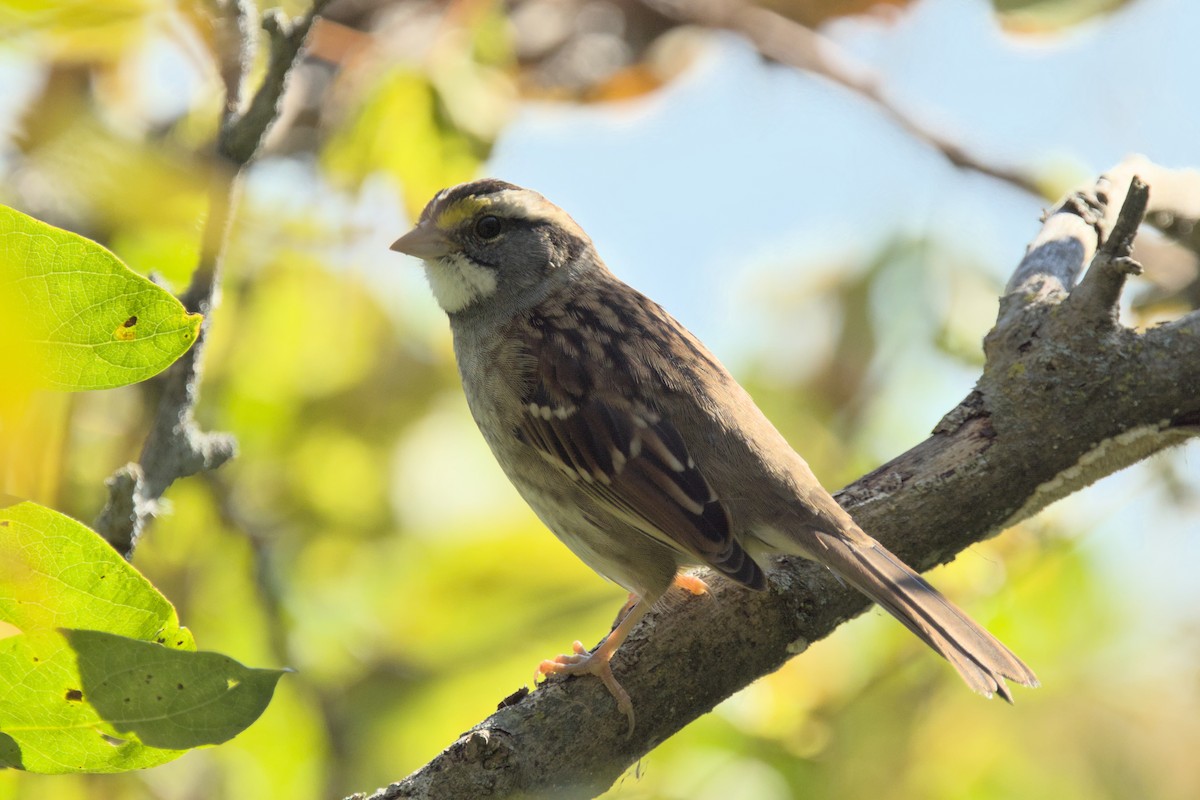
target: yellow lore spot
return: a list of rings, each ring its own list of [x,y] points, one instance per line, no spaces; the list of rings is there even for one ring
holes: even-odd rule
[[[437,228],[444,231],[456,227],[463,222],[473,217],[492,204],[490,198],[484,197],[466,197],[456,202],[438,215],[436,221]]]

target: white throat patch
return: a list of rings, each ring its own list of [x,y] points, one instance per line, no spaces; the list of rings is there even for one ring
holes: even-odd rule
[[[425,261],[425,274],[438,304],[448,313],[454,313],[494,293],[497,287],[496,274],[491,270],[474,263],[461,254],[451,254],[441,259]]]

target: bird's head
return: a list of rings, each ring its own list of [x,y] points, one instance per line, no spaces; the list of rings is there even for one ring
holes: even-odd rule
[[[430,286],[439,305],[450,315],[489,307],[511,312],[538,301],[547,286],[568,267],[579,270],[597,261],[590,240],[571,217],[537,193],[496,179],[485,179],[448,188],[435,195],[422,212],[416,226],[392,245],[390,249],[422,259]]]

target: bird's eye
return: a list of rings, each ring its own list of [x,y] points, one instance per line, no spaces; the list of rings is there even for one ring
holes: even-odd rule
[[[496,238],[501,233],[502,227],[501,221],[498,217],[491,215],[486,215],[478,219],[475,224],[474,228],[476,235],[483,239],[488,240]]]

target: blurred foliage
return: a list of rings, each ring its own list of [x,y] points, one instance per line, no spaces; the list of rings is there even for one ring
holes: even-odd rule
[[[383,54],[355,53],[355,68],[343,80],[352,99],[340,98],[342,120],[321,152],[322,162],[334,177],[355,184],[369,175],[390,174],[404,190],[410,216],[417,216],[427,199],[442,188],[471,178],[490,149],[490,143],[510,115],[513,98],[512,81],[503,70],[512,63],[511,43],[504,17],[489,3],[464,4],[457,17],[461,25],[438,31],[420,65],[390,66],[380,63]],[[368,80],[361,80],[365,62],[375,64]]]
[[[1009,30],[1016,33],[1034,34],[1055,32],[1083,22],[1097,16],[1115,11],[1132,0],[992,0],[1000,22]]]
[[[313,60],[299,69],[264,160],[250,177],[227,257],[223,302],[215,312],[198,416],[207,427],[236,433],[241,455],[216,473],[179,482],[137,554],[137,565],[175,605],[201,642],[247,663],[296,668],[256,725],[227,743],[135,775],[45,777],[0,773],[0,799],[330,798],[388,783],[419,766],[531,677],[535,664],[579,638],[598,641],[624,599],[554,542],[499,474],[464,407],[444,325],[422,288],[385,246],[438,187],[475,174],[522,99],[603,101],[651,93],[685,70],[702,37],[637,2],[334,2],[314,34]],[[880,797],[944,798],[1198,796],[1200,777],[1194,769],[1196,687],[1164,683],[1118,635],[1134,623],[1108,592],[1102,567],[1051,521],[1023,526],[977,548],[932,578],[1037,668],[1046,688],[1018,696],[1018,712],[974,697],[899,626],[874,611],[677,734],[617,783],[611,798]],[[16,102],[0,143],[0,201],[103,241],[135,269],[181,287],[195,260],[219,102],[209,2],[89,4],[0,0],[5,55],[27,67],[0,72]],[[917,397],[941,370],[974,370],[999,286],[943,241],[901,238],[886,243],[862,263],[812,263],[756,291],[765,348],[738,371],[765,410],[831,486],[843,484],[912,443],[942,413]],[[39,396],[21,409],[18,449],[38,465],[34,496],[85,520],[103,505],[105,476],[138,454],[156,398],[153,383],[74,397]],[[860,10],[864,3],[775,3],[810,25]],[[829,323],[823,345],[798,328],[807,318]],[[1062,1],[1078,10],[1113,5]],[[914,407],[934,417],[914,423]]]
[[[486,151],[485,146],[466,132],[448,123],[437,89],[423,72],[401,69],[380,77],[353,120],[337,134],[323,151],[325,166],[336,176],[343,176],[355,182],[381,171],[394,177],[405,187],[410,215],[418,215],[425,200],[442,188],[471,178]]]
[[[32,33],[39,45],[53,61],[82,63],[114,61],[122,58],[144,33],[146,16],[158,5],[154,0],[111,0],[100,7],[88,0],[0,0],[0,31]]]

